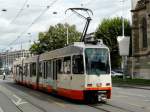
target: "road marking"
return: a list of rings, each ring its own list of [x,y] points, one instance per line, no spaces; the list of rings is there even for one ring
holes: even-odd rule
[[[16,95],[13,95],[13,97],[14,97],[18,100],[16,101],[12,99],[11,99],[14,104],[18,106],[23,104],[28,103],[23,101],[22,100],[22,99]]]
[[[2,108],[0,106],[0,112],[4,112]]]
[[[65,108],[67,107],[63,104],[58,102],[54,102],[55,104],[60,106],[64,108]]]
[[[150,98],[150,97],[138,94],[127,93],[125,92],[118,92],[121,94],[131,96],[135,96],[145,98]]]
[[[117,96],[113,96],[111,97],[121,98],[125,98],[129,96],[123,95],[118,95]]]
[[[142,108],[141,107],[141,106],[136,104],[129,103],[127,104],[134,106]]]
[[[150,110],[150,108],[148,107],[143,107],[140,105],[128,103],[129,104],[133,106],[139,107],[139,108],[147,110]]]

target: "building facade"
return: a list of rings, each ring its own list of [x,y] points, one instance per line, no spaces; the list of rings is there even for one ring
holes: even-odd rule
[[[130,59],[129,69],[130,75],[131,73],[133,77],[136,78],[150,79],[150,0],[132,0],[132,11],[131,9],[132,17],[132,57]]]
[[[27,50],[17,50],[19,51],[14,51],[8,52],[10,51],[0,53],[0,59],[1,67],[0,68],[8,68],[12,67],[13,61],[14,61],[18,58],[23,57],[29,57],[30,56],[30,52]]]

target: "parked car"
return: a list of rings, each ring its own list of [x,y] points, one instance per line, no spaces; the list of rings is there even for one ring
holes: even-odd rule
[[[111,71],[111,76],[114,77],[123,77],[123,73],[121,72]]]

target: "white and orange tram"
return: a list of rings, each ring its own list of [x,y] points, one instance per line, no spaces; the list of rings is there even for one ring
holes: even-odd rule
[[[19,83],[26,85],[35,89],[38,89],[57,94],[71,99],[78,100],[85,100],[89,101],[94,100],[99,100],[110,99],[111,97],[111,93],[112,87],[111,78],[110,53],[108,47],[103,44],[104,43],[99,42],[95,44],[86,44],[82,42],[77,42],[73,44],[60,49],[55,50],[31,57],[18,60],[13,64],[13,68],[14,80]]]

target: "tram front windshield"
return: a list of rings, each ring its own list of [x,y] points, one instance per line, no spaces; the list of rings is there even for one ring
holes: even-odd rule
[[[85,53],[86,69],[86,73],[89,75],[93,75],[97,74],[95,75],[109,74],[110,72],[109,57],[109,53],[108,49],[104,48],[87,48],[85,49]]]

